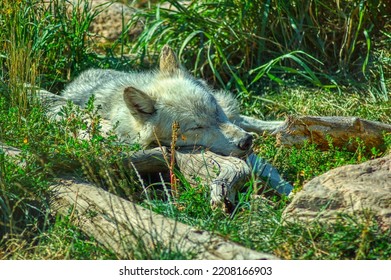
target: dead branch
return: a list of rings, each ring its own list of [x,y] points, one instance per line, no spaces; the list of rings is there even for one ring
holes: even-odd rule
[[[320,148],[325,150],[329,149],[329,140],[332,140],[333,146],[340,147],[346,147],[350,150],[356,150],[358,145],[357,141],[351,141],[351,139],[359,138],[366,147],[370,148],[375,147],[381,150],[385,150],[384,133],[391,133],[391,125],[378,122],[365,120],[355,117],[321,117],[306,116],[302,117],[289,117],[278,129],[273,132],[279,145],[290,146],[302,146],[306,141],[317,144]]]
[[[176,152],[176,161],[181,172],[188,181],[193,184],[196,184],[200,182],[209,185],[211,193],[211,205],[214,207],[223,207],[226,211],[230,212],[235,204],[235,197],[238,191],[250,177],[251,171],[249,167],[245,161],[234,157],[218,155],[209,151],[200,151],[196,152],[192,151],[184,151],[180,150]]]

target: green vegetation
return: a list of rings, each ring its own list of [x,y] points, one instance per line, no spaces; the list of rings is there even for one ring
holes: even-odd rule
[[[46,118],[45,110],[33,95],[39,87],[58,94],[69,80],[85,69],[92,67],[127,69],[154,67],[160,49],[167,43],[177,50],[186,67],[215,86],[228,89],[237,95],[244,113],[263,119],[281,119],[290,114],[356,116],[391,124],[391,55],[389,46],[391,41],[390,8],[385,0],[368,1],[360,0],[335,1],[331,0],[285,1],[281,0],[247,1],[228,0],[196,1],[187,6],[180,1],[168,1],[173,9],[163,8],[152,1],[151,8],[141,9],[134,19],[144,18],[145,27],[135,42],[123,35],[116,42],[97,45],[88,29],[97,13],[89,11],[83,1],[67,9],[65,0],[52,0],[47,7],[42,0],[4,0],[0,5],[0,142],[21,149],[21,157],[11,158],[0,151],[0,259],[114,259],[118,257],[72,226],[68,217],[52,217],[49,210],[48,187],[61,172],[86,179],[125,198],[134,199],[157,212],[194,226],[216,232],[246,246],[289,259],[389,259],[391,255],[391,234],[382,230],[370,213],[354,216],[342,215],[334,226],[315,222],[309,226],[298,222],[284,224],[280,215],[290,200],[268,191],[259,193],[250,181],[239,195],[239,203],[232,217],[209,207],[208,187],[201,182],[195,189],[181,179],[179,198],[174,202],[152,188],[147,197],[136,177],[121,162],[121,156],[139,148],[118,145],[114,133],[102,137],[100,118],[91,101],[85,110],[69,104],[61,111],[61,120]],[[391,135],[385,135],[388,151],[382,152],[360,145],[354,153],[332,145],[326,153],[309,144],[299,149],[276,147],[274,138],[260,136],[255,145],[256,151],[270,162],[299,190],[306,181],[333,168],[347,164],[358,163],[387,154],[391,149]],[[184,259],[192,256],[173,248],[158,246],[150,252],[135,243],[133,257],[139,259]],[[85,139],[78,139],[78,130],[89,128]],[[124,31],[133,24],[124,25]]]

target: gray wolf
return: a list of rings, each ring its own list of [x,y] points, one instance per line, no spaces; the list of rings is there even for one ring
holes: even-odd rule
[[[163,146],[169,146],[172,139],[172,124],[176,121],[179,125],[178,139],[176,145],[180,147],[193,147],[202,146],[215,153],[240,157],[249,153],[252,145],[252,135],[239,126],[240,124],[251,129],[254,125],[251,118],[240,116],[237,102],[233,96],[227,92],[214,90],[203,81],[194,77],[182,67],[177,57],[170,47],[164,46],[160,56],[160,70],[126,73],[113,70],[91,69],[84,72],[65,88],[62,94],[64,98],[72,100],[77,105],[84,106],[92,95],[102,117],[110,121],[120,139],[129,143],[138,143],[145,147],[156,144],[157,138]]]

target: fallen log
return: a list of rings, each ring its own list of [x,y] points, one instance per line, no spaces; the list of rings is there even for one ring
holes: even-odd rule
[[[293,188],[290,184],[283,180],[278,173],[278,171],[264,160],[253,154],[248,157],[247,162],[241,159],[233,157],[219,155],[205,150],[200,149],[196,151],[188,149],[181,149],[174,152],[177,167],[186,180],[192,185],[196,185],[201,182],[209,186],[210,192],[210,203],[213,208],[220,208],[229,213],[231,213],[236,203],[236,195],[250,177],[257,178],[268,178],[268,184],[282,194],[288,195]],[[140,175],[148,175],[160,173],[169,174],[169,164],[166,160],[171,158],[172,154],[165,146],[151,149],[138,151],[130,155],[124,155],[121,163],[130,170],[134,170]],[[20,155],[19,149],[0,144],[0,150],[3,150],[6,155],[16,157]],[[61,165],[61,172],[71,171],[80,166],[80,162],[67,163],[69,170],[65,170],[66,166]],[[19,162],[23,165],[23,161]]]
[[[16,157],[20,156],[21,152],[22,151],[16,148],[12,147],[0,142],[0,151],[1,151],[6,155],[10,157]]]
[[[234,157],[218,155],[209,151],[198,150],[196,151],[183,149],[174,153],[178,168],[190,184],[195,185],[201,182],[209,186],[211,194],[211,204],[214,208],[219,207],[230,213],[235,204],[235,198],[238,191],[251,176],[251,170],[245,161]],[[123,164],[131,170],[135,169],[140,175],[144,175],[169,172],[169,165],[165,160],[172,157],[166,146],[151,149],[138,151],[128,156],[124,156],[123,160]],[[0,150],[10,157],[17,157],[20,155],[20,150],[0,143]],[[75,162],[69,165],[71,167],[70,172],[81,163]],[[63,165],[61,165],[62,172],[67,171]],[[22,160],[20,164],[24,164]]]
[[[287,118],[283,125],[279,126],[273,133],[276,137],[278,145],[289,146],[302,146],[305,142],[314,143],[321,149],[326,150],[330,148],[330,139],[334,147],[346,147],[348,150],[355,151],[359,144],[351,139],[359,138],[361,143],[368,148],[375,147],[382,151],[386,149],[384,138],[384,133],[391,133],[391,125],[359,118],[355,117],[316,117],[312,116],[296,117],[291,116]]]
[[[211,203],[212,207],[222,207],[226,212],[231,212],[235,204],[235,197],[239,190],[250,177],[251,171],[246,162],[238,158],[218,155],[209,151],[197,152],[188,151],[184,152],[180,150],[175,152],[176,162],[181,172],[190,183],[197,184],[197,179],[209,186],[211,194]]]
[[[71,221],[88,235],[93,237],[99,242],[122,258],[131,258],[134,251],[140,248],[144,250],[163,245],[190,255],[197,259],[276,259],[275,256],[254,251],[218,236],[204,231],[195,229],[183,224],[155,213],[88,183],[59,178],[57,184],[50,187],[51,193],[50,200],[53,214],[68,215],[71,208]],[[230,157],[219,156],[207,151],[195,153],[189,150],[174,152],[181,172],[195,185],[200,178],[211,185],[211,204],[225,208],[233,205],[238,186],[241,186],[249,175],[250,170],[246,163],[238,158],[232,161]],[[168,172],[168,167],[164,160],[165,156],[170,156],[167,149],[156,148],[137,152],[128,158],[124,158],[124,164],[132,164],[139,173],[162,172]],[[20,151],[10,146],[0,145],[1,150],[8,156],[15,157],[20,156]]]
[[[201,182],[209,186],[211,194],[211,203],[212,207],[219,207],[228,212],[232,211],[235,204],[235,198],[238,191],[251,176],[251,172],[250,168],[244,160],[234,157],[218,155],[209,151],[202,150],[184,149],[178,149],[174,154],[177,166],[181,173],[190,184],[195,185]],[[142,175],[160,172],[169,172],[169,164],[165,160],[171,158],[171,154],[166,147],[158,148],[139,151],[128,157],[123,158],[124,166],[133,166],[137,172]]]
[[[134,253],[141,250],[149,252],[163,246],[175,252],[180,252],[195,259],[222,259],[226,260],[237,259],[277,259],[275,256],[255,251],[247,248],[206,231],[196,229],[174,220],[166,218],[147,209],[105,191],[90,184],[71,180],[63,179],[50,188],[52,192],[52,203],[51,207],[56,214],[68,215],[71,208],[70,220],[88,235],[93,237],[107,248],[114,251],[121,258],[125,259],[134,258]]]

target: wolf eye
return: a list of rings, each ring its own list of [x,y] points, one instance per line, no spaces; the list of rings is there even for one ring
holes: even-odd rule
[[[202,129],[205,127],[198,125],[200,126],[195,126],[189,129],[190,130],[197,130]]]

